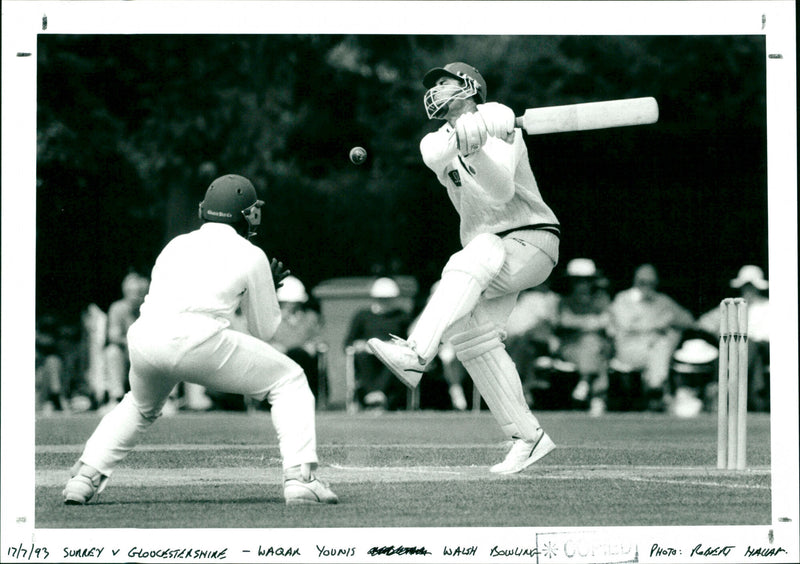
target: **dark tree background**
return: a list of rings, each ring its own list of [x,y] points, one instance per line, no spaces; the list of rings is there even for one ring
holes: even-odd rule
[[[501,100],[520,114],[528,107],[654,95],[662,115],[654,126],[527,137],[533,168],[544,196],[563,224],[561,267],[576,256],[592,257],[610,278],[614,292],[627,286],[638,263],[653,262],[661,272],[663,289],[697,314],[712,307],[729,292],[726,285],[743,263],[767,266],[766,85],[765,39],[760,36],[574,36],[42,35],[38,36],[37,313],[54,312],[73,320],[90,301],[104,308],[120,294],[119,283],[130,268],[147,273],[165,241],[198,225],[197,205],[211,179],[230,171],[251,177],[266,204],[258,245],[282,260],[310,287],[331,277],[392,273],[416,275],[423,289],[434,281],[448,256],[459,247],[457,217],[440,185],[419,159],[418,140],[434,127],[424,116],[420,78],[428,68],[458,59],[473,63],[487,78],[490,99]],[[354,144],[366,147],[370,156],[363,166],[353,166],[346,157]]]

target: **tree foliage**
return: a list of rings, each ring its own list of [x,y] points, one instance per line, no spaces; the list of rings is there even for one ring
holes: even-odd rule
[[[764,200],[765,74],[763,37],[706,37],[221,35],[48,35],[39,37],[37,215],[37,275],[40,308],[81,307],[92,300],[105,305],[118,294],[119,282],[128,267],[147,271],[166,240],[197,225],[196,207],[211,179],[230,171],[251,177],[266,205],[259,244],[271,255],[281,258],[311,286],[328,277],[398,271],[419,276],[424,284],[434,279],[447,256],[457,248],[457,217],[417,152],[419,139],[432,128],[421,109],[423,71],[453,60],[466,60],[480,69],[488,81],[490,98],[502,101],[520,113],[527,107],[639,96],[655,96],[661,105],[660,143],[650,134],[578,136],[570,134],[528,141],[537,177],[560,216],[572,227],[574,239],[563,242],[567,252],[591,252],[602,261],[602,250],[577,240],[610,227],[588,209],[596,205],[596,187],[605,181],[586,177],[610,166],[629,168],[636,184],[656,182],[673,192],[651,190],[645,202],[627,196],[626,203],[639,208],[657,207],[664,217],[708,186],[683,186],[686,176],[670,169],[670,161],[704,168],[698,175],[704,183],[761,179],[746,201]],[[698,163],[673,143],[686,138],[709,159]],[[358,168],[346,159],[353,145],[365,146],[371,156]],[[753,260],[766,258],[765,224],[753,250]],[[657,229],[650,234],[653,253],[668,256]],[[741,135],[749,136],[746,159],[735,154]],[[620,241],[608,237],[595,239],[612,249]],[[636,144],[646,141],[656,145],[637,155]],[[741,221],[766,221],[762,213]]]

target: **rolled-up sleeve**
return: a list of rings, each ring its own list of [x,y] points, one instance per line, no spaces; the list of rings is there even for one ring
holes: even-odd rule
[[[420,150],[423,161],[430,169],[439,174],[446,166],[457,154],[457,149],[455,135],[452,135],[452,129],[445,126],[434,132],[429,133],[423,137],[420,143]]]

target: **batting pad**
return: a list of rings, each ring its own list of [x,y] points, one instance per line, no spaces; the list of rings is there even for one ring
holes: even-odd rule
[[[408,340],[412,345],[417,354],[428,362],[435,356],[444,333],[450,325],[474,309],[482,293],[501,270],[505,260],[505,248],[500,238],[492,234],[481,234],[476,237],[460,251],[451,256],[443,271],[440,283],[423,310]]]
[[[519,437],[529,441],[534,441],[538,439],[541,429],[539,422],[531,412],[525,400],[518,371],[512,360],[506,351],[500,337],[501,333],[494,324],[489,323],[474,327],[453,336],[452,341],[457,357],[462,363],[503,431],[510,438]]]

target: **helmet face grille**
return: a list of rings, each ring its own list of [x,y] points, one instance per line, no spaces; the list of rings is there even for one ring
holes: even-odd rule
[[[486,82],[480,73],[472,66],[462,62],[452,62],[443,67],[430,70],[423,78],[423,84],[428,90],[424,97],[424,103],[429,119],[444,119],[447,104],[454,99],[465,99],[477,95],[481,104],[486,102]],[[443,76],[459,79],[464,83],[460,86],[448,85],[437,85],[436,82]],[[447,99],[448,91],[444,88],[455,89]]]
[[[450,102],[457,99],[467,99],[478,94],[478,90],[475,81],[469,77],[460,77],[464,80],[464,85],[437,85],[432,87],[425,93],[424,100],[425,109],[429,119],[445,119],[446,109]]]
[[[476,94],[480,97],[482,103],[486,101],[486,83],[483,77],[477,69],[465,63],[452,63],[445,66],[445,70],[462,79],[468,82],[472,81],[476,90]]]
[[[258,200],[250,206],[241,211],[250,226],[259,226],[261,223],[261,208],[265,202]]]

